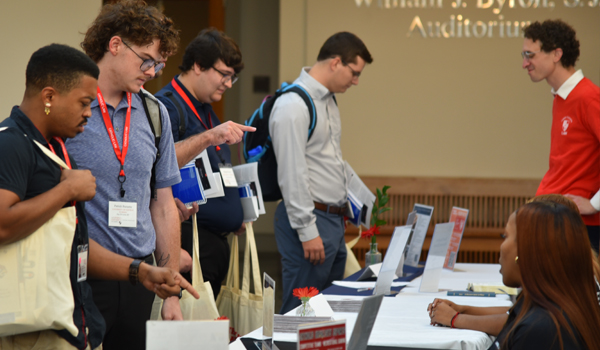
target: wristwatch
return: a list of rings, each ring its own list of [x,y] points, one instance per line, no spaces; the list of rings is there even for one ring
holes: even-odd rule
[[[132,285],[136,285],[139,280],[139,268],[140,264],[144,261],[138,259],[134,259],[129,268],[129,281],[130,281]]]

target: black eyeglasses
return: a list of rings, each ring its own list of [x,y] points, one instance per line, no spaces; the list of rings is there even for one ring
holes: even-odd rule
[[[340,59],[341,63],[345,66],[349,68],[351,71],[354,79],[355,78],[359,78],[362,72],[358,72],[356,71],[346,63]]]
[[[238,78],[237,74],[227,74],[222,72],[213,66],[212,67],[214,70],[222,75],[222,83],[225,84],[230,81],[231,81],[232,86],[238,79]]]
[[[160,70],[164,67],[164,63],[160,62],[158,62],[154,59],[153,58],[145,59],[142,57],[136,52],[124,41],[122,41],[124,45],[130,49],[135,55],[143,61],[141,65],[140,66],[140,71],[145,72],[151,68],[154,68],[156,74]]]

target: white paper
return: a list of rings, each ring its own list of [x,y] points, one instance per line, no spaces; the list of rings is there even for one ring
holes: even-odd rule
[[[433,207],[420,204],[414,204],[413,209],[417,214],[416,222],[408,251],[406,257],[405,265],[416,267],[418,266],[420,256],[422,248],[427,232],[434,208]]]
[[[309,299],[309,303],[315,312],[315,317],[333,317],[334,313],[326,299],[323,294],[319,294]]]
[[[376,282],[372,281],[362,281],[358,282],[352,281],[333,281],[332,284],[335,285],[348,288],[359,289],[374,289],[375,287]],[[405,286],[407,285],[411,282],[405,281],[400,281],[396,282],[392,282],[391,287]]]
[[[370,228],[371,213],[376,197],[368,188],[362,181],[349,164],[345,161],[346,177],[348,185],[347,187],[349,195],[350,194],[354,197],[353,199],[358,201],[358,203],[362,204],[367,207],[360,214],[365,216],[365,219],[360,221],[366,228]]]
[[[240,186],[244,184],[249,184],[253,192],[253,195],[257,197],[258,201],[259,215],[266,214],[261,188],[257,170],[258,165],[257,161],[252,163],[250,163],[234,166],[233,170],[237,181]]]
[[[234,173],[232,168],[230,167],[224,166],[220,166],[219,169],[225,187],[238,187],[238,184]]]
[[[109,201],[108,212],[108,223],[110,227],[130,227],[135,228],[137,225],[137,202],[129,202]]]
[[[146,347],[147,350],[186,350],[198,348],[200,346],[206,349],[223,350],[227,350],[229,345],[229,320],[219,320],[217,321],[147,321]]]
[[[212,198],[223,197],[224,195],[224,191],[220,173],[213,173],[214,189],[215,190],[211,190],[211,195],[208,194],[206,190],[205,189],[205,194],[207,198]]]
[[[405,226],[400,226],[395,228],[389,245],[378,275],[375,288],[374,295],[385,294],[389,294],[391,290],[392,281],[396,278],[395,273],[402,256],[411,231],[411,225],[407,225]]]
[[[188,163],[187,162],[186,166],[195,166],[198,170],[199,175],[202,180],[202,185],[206,198],[214,198],[224,196],[224,191],[219,195],[218,189],[217,180],[214,175],[218,174],[213,172],[206,149]],[[219,177],[220,180],[220,174]]]
[[[250,197],[240,198],[240,200],[242,205],[244,218],[243,217],[243,222],[251,222],[256,221],[259,215],[258,204],[257,197],[253,196],[254,197]]]
[[[436,224],[428,255],[428,256],[422,277],[419,292],[430,292],[437,293],[448,246],[450,241],[454,225],[453,221],[449,223]]]

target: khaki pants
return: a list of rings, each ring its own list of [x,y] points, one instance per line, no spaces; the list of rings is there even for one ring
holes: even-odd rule
[[[0,337],[0,350],[72,350],[77,349],[64,339],[51,330],[44,331],[34,332],[12,336]],[[93,350],[102,350],[102,345],[101,345]],[[88,343],[86,350],[90,350],[90,344]]]

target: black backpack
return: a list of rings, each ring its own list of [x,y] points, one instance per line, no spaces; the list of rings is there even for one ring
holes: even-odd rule
[[[278,184],[277,173],[277,163],[273,149],[272,142],[269,132],[269,122],[272,110],[276,100],[282,95],[289,92],[293,92],[299,95],[303,100],[308,108],[310,119],[308,137],[308,141],[312,137],[317,123],[317,113],[312,99],[306,90],[297,84],[291,84],[283,83],[280,89],[277,90],[274,95],[266,97],[260,106],[249,119],[245,121],[245,125],[256,127],[256,132],[245,133],[243,139],[243,155],[247,163],[258,162],[258,175],[264,201],[276,201],[282,199],[282,195]]]
[[[162,115],[160,112],[160,106],[158,100],[150,93],[142,88],[138,94],[141,98],[150,126],[155,138],[155,146],[157,150],[157,154],[152,169],[150,185],[151,191],[151,197],[157,201],[156,180],[156,165],[161,155],[159,145],[162,134]]]

